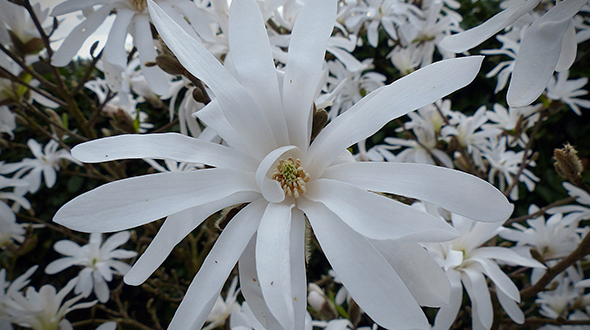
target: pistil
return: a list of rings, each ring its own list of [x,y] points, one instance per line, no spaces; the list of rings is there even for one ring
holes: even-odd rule
[[[295,160],[291,157],[286,160],[281,159],[274,172],[272,178],[280,183],[285,194],[297,198],[307,191],[305,185],[310,179],[310,175],[302,168],[300,159]]]

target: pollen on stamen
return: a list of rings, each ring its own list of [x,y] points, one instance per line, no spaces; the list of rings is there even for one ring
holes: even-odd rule
[[[285,194],[297,198],[306,192],[306,188],[305,184],[310,180],[310,175],[302,168],[300,159],[295,160],[291,157],[286,160],[281,159],[274,172],[272,178],[280,183]]]

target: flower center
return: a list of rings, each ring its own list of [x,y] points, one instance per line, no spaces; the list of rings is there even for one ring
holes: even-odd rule
[[[276,169],[273,174],[272,179],[278,181],[286,195],[297,198],[306,191],[305,183],[310,180],[310,176],[303,168],[299,159],[295,160],[291,157],[286,160],[280,159]]]
[[[129,0],[129,1],[134,9],[141,13],[141,12],[145,11],[144,10],[147,6],[147,1],[145,0]]]

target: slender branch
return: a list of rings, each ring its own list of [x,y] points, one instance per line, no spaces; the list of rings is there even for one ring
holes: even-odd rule
[[[528,325],[538,325],[538,326],[547,324],[558,325],[590,325],[590,320],[576,320],[554,319],[548,319],[533,317],[525,319],[525,324]]]
[[[56,90],[57,86],[53,83],[46,79],[41,75],[31,68],[21,59],[13,52],[5,47],[0,43],[0,49],[19,65],[22,69],[28,73],[43,84],[47,86],[48,88]]]
[[[78,86],[76,86],[72,92],[73,96],[79,93],[84,86],[84,85],[89,79],[92,73],[92,72],[95,68],[97,63],[100,59],[102,57],[103,51],[101,51],[97,56],[93,58],[93,59],[81,80],[79,81],[78,82]]]
[[[67,107],[67,103],[44,90],[34,86],[26,82],[20,78],[21,77],[16,76],[4,68],[0,67],[0,72],[9,79],[26,87],[33,90],[38,93],[51,100],[57,103],[61,106],[63,107]]]
[[[85,142],[89,140],[89,139],[74,132],[62,126],[61,123],[57,123],[53,121],[50,117],[45,114],[40,110],[36,107],[30,104],[26,103],[25,103],[27,107],[28,108],[32,110],[40,117],[49,124],[58,129],[69,136],[73,137],[80,140],[80,141]],[[68,146],[63,146],[66,147],[69,151],[70,147]]]
[[[515,222],[520,222],[528,219],[537,217],[542,215],[545,214],[548,209],[555,207],[572,203],[576,201],[576,197],[569,197],[564,199],[563,199],[550,204],[540,209],[536,212],[530,214],[507,220],[504,224],[504,226],[506,226]]]

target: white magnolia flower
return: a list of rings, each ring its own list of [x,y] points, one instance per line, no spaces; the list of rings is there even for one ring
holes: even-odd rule
[[[4,164],[0,165],[0,173],[5,174],[15,172],[14,178],[20,178],[29,183],[28,191],[32,193],[37,192],[40,187],[42,178],[44,178],[45,184],[48,188],[52,188],[56,182],[57,176],[56,170],[60,170],[60,166],[59,162],[62,160],[67,160],[77,164],[81,164],[77,160],[72,157],[69,151],[64,149],[58,150],[60,144],[55,140],[50,140],[42,150],[40,143],[33,139],[29,139],[27,143],[32,153],[35,158],[25,158],[16,163]]]
[[[11,282],[6,280],[6,269],[0,269],[0,329],[11,329],[9,320],[13,317],[17,316],[23,312],[23,307],[18,304],[13,298],[23,294],[21,291],[30,281],[30,276],[35,272],[38,267],[37,264],[26,271],[26,272],[15,279]]]
[[[227,292],[225,299],[220,295],[218,296],[212,309],[206,320],[208,322],[207,326],[202,329],[205,330],[210,330],[218,328],[220,326],[224,325],[229,316],[233,313],[234,309],[241,309],[238,300],[237,302],[237,297],[241,290],[237,286],[238,282],[238,278],[236,275],[232,280]]]
[[[485,130],[490,128],[502,130],[508,133],[509,138],[508,143],[509,146],[514,146],[515,143],[524,149],[529,140],[526,130],[534,126],[541,116],[538,112],[543,106],[542,104],[531,106],[516,108],[510,107],[507,109],[502,105],[498,103],[495,103],[491,110],[486,111],[486,116],[490,120],[481,127]]]
[[[110,236],[102,245],[102,234],[98,233],[92,233],[88,244],[81,246],[69,240],[61,240],[55,243],[54,248],[57,252],[67,256],[63,258],[55,260],[48,264],[44,271],[48,274],[55,274],[64,270],[72,266],[80,266],[84,267],[77,276],[78,280],[76,284],[75,293],[80,294],[84,297],[88,297],[93,290],[100,302],[104,303],[108,301],[110,296],[110,292],[107,282],[111,281],[114,274],[119,275],[123,275],[127,273],[131,267],[128,264],[115,259],[127,259],[135,257],[138,254],[134,251],[116,249],[127,242],[130,238],[130,234],[127,230]]]
[[[27,287],[24,295],[20,294],[14,295],[13,299],[23,309],[20,314],[11,317],[11,322],[23,327],[30,328],[34,330],[73,330],[71,323],[64,317],[71,311],[78,309],[82,309],[91,307],[96,304],[96,301],[87,302],[75,304],[84,297],[80,294],[64,302],[64,298],[69,294],[76,284],[77,279],[72,279],[58,293],[54,286],[48,284],[41,287],[39,291],[32,287]]]
[[[529,226],[528,228],[518,223],[511,224],[515,229],[504,228],[499,234],[500,237],[517,243],[516,249],[527,254],[530,248],[534,247],[540,254],[545,259],[563,258],[576,249],[581,240],[579,236],[576,232],[577,226],[576,218],[569,216],[564,217],[561,213],[556,213],[546,220],[544,216],[537,217],[526,221]],[[529,214],[536,213],[540,209],[534,205],[529,206]]]
[[[14,136],[13,132],[16,127],[16,114],[12,113],[9,108],[8,106],[0,106],[0,133],[7,133],[10,137],[13,140]]]
[[[424,244],[445,271],[452,288],[450,304],[440,307],[435,320],[434,329],[449,329],[453,323],[461,306],[464,287],[471,301],[473,329],[490,329],[493,321],[493,311],[491,298],[484,274],[495,284],[497,297],[502,307],[513,321],[519,324],[524,323],[524,315],[517,305],[520,301],[519,290],[509,277],[499,267],[497,261],[527,267],[545,267],[543,265],[529,256],[524,257],[507,248],[482,245],[496,235],[500,229],[502,222],[488,223],[475,222],[469,219],[452,213],[451,218],[454,227],[461,233],[460,237],[448,242]]]
[[[10,208],[9,204],[6,201],[8,200],[14,202],[13,206],[22,207],[28,210],[31,208],[31,204],[23,195],[27,190],[29,183],[19,178],[15,178],[9,179],[4,177],[0,175],[0,204]],[[13,188],[13,192],[2,191],[7,188]],[[0,161],[0,170],[3,168],[4,164]]]
[[[575,221],[590,219],[590,195],[584,190],[568,182],[563,182],[562,185],[567,190],[570,197],[575,197],[577,202],[583,205],[565,205],[551,208],[546,211],[550,214],[561,213],[568,213],[571,215],[575,215]]]
[[[560,100],[567,104],[578,115],[582,115],[580,107],[588,109],[590,106],[590,100],[576,98],[580,96],[587,95],[588,91],[582,88],[588,83],[588,78],[584,77],[573,80],[568,80],[569,71],[557,72],[557,80],[552,75],[547,86],[547,97],[553,100]]]
[[[14,241],[19,243],[23,243],[25,239],[26,225],[24,224],[20,224],[16,222],[16,216],[13,210],[9,206],[4,203],[0,203],[0,248],[4,248],[9,245]]]
[[[301,10],[290,38],[288,60],[283,72],[278,75],[264,21],[255,0],[233,0],[230,8],[228,39],[232,64],[230,71],[153,3],[149,2],[152,19],[162,38],[187,70],[205,83],[216,97],[196,115],[226,141],[226,146],[178,134],[122,135],[89,142],[76,147],[73,155],[86,163],[128,158],[170,159],[205,164],[215,167],[194,171],[159,173],[109,183],[72,200],[57,212],[53,220],[77,231],[116,231],[138,226],[168,216],[151,244],[125,277],[126,283],[139,285],[161,264],[177,243],[212,214],[225,207],[249,202],[226,226],[192,282],[169,327],[173,329],[196,329],[202,326],[228,276],[238,260],[242,293],[261,324],[268,328],[304,329],[306,302],[305,253],[305,224],[307,218],[328,260],[356,301],[371,318],[385,327],[424,328],[429,324],[417,302],[431,306],[444,304],[449,289],[443,275],[434,263],[422,262],[410,268],[407,263],[424,259],[425,251],[416,249],[417,241],[438,241],[455,237],[455,231],[439,219],[371,191],[388,192],[431,201],[453,211],[485,221],[504,220],[511,214],[512,208],[503,195],[489,183],[461,172],[426,165],[383,163],[356,163],[346,148],[370,136],[392,119],[432,102],[469,83],[480,69],[481,57],[469,57],[435,63],[375,91],[326,126],[310,145],[313,101],[321,81],[326,46],[334,25],[337,7],[337,0],[307,1]]]
[[[507,97],[508,104],[513,107],[522,107],[530,104],[541,95],[554,72],[567,70],[575,60],[577,47],[573,18],[589,0],[569,0],[559,2],[545,14],[534,22],[527,30],[520,45],[509,87]],[[539,4],[542,0],[529,0],[522,2],[516,2],[484,23],[469,30],[446,38],[441,43],[441,47],[453,52],[460,53],[473,48],[515,22],[522,16],[531,11]]]

